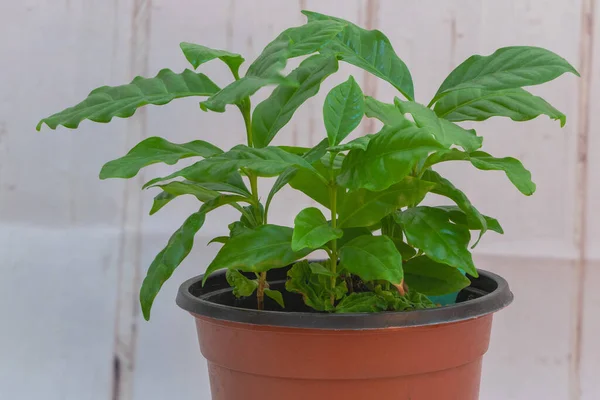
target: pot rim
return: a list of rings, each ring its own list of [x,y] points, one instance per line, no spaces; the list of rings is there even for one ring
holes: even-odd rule
[[[205,287],[200,290],[203,275],[196,276],[181,284],[175,301],[179,307],[197,316],[232,322],[268,326],[314,329],[343,330],[360,330],[390,328],[417,327],[453,323],[480,317],[499,311],[510,304],[514,297],[506,280],[498,275],[484,270],[478,270],[479,278],[471,278],[471,286],[487,293],[480,297],[451,305],[430,309],[406,311],[388,311],[373,313],[342,313],[292,312],[248,309],[215,303],[206,298],[220,291],[231,290],[230,286],[211,288]],[[225,269],[212,274],[207,282],[218,278],[225,280]],[[270,280],[270,283],[283,283],[285,279]],[[198,297],[192,293],[192,288],[196,292],[204,290]],[[276,271],[287,270],[287,268],[281,268]],[[490,291],[489,286],[496,286]]]

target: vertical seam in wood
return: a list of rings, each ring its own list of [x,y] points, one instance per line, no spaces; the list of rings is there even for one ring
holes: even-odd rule
[[[141,281],[142,219],[142,197],[139,191],[144,181],[144,174],[140,174],[125,184],[123,195],[123,213],[121,217],[121,235],[119,244],[118,273],[118,286],[113,356],[112,393],[112,400],[131,400],[133,396],[133,373],[134,373],[137,337],[137,325],[139,310],[137,295]],[[132,0],[131,31],[129,69],[132,76],[140,75],[147,76],[151,22],[151,0]],[[126,145],[128,150],[134,143],[146,137],[147,119],[146,110],[142,108],[137,112],[136,116],[128,121]],[[126,270],[133,267],[133,272]]]
[[[583,0],[581,12],[580,52],[580,67],[578,119],[576,173],[576,200],[575,235],[578,252],[578,257],[576,263],[576,279],[575,322],[572,334],[569,388],[570,400],[580,400],[582,396],[581,385],[581,373],[582,343],[584,320],[585,286],[587,262],[587,215],[589,175],[589,156],[588,152],[589,142],[590,96],[590,89],[592,82],[594,33],[595,0]]]
[[[370,30],[375,29],[378,25],[378,19],[380,7],[380,3],[379,0],[367,0],[365,14],[365,28]],[[364,93],[375,98],[377,95],[377,89],[378,81],[376,76],[364,70],[363,77]],[[375,120],[372,118],[368,118],[365,123],[363,133],[367,134],[370,133],[374,133],[375,125]]]

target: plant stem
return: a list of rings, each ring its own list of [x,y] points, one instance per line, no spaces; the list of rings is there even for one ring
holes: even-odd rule
[[[331,177],[329,185],[330,187],[330,199],[331,221],[331,225],[334,230],[337,226],[337,186],[333,174],[333,162],[335,158],[335,154],[331,153],[331,158],[330,175]],[[336,275],[337,269],[337,239],[333,239],[331,243],[330,265],[331,271]],[[333,293],[335,290],[337,277],[332,275],[331,280],[331,288],[332,292],[331,297],[331,305],[333,306],[335,302],[335,297]]]
[[[263,225],[265,222],[259,211],[259,202],[258,183],[257,176],[252,172],[248,170],[247,175],[249,179],[251,188],[251,192],[254,202],[254,215],[258,225]],[[239,108],[243,116],[247,137],[247,145],[253,148],[252,123],[250,111],[251,111],[251,102],[249,98],[245,98]],[[257,310],[264,310],[264,290],[267,283],[267,273],[266,272],[261,272],[258,278],[257,299]]]

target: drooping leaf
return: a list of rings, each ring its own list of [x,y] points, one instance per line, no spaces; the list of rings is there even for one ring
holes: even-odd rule
[[[385,125],[392,126],[396,126],[400,125],[404,127],[409,127],[414,125],[412,122],[405,118],[402,112],[394,104],[384,103],[377,100],[369,96],[365,96],[365,115],[370,118],[375,118],[381,121]]]
[[[420,206],[408,209],[399,214],[399,221],[403,227],[408,243],[420,249],[433,260],[465,271],[473,276],[478,276],[472,258],[471,254],[467,248],[470,240],[470,233],[467,227],[450,222],[446,211],[431,207]]]
[[[226,278],[228,283],[233,289],[233,294],[237,297],[246,297],[251,296],[258,287],[258,283],[257,280],[252,280],[248,278],[242,274],[238,271],[232,269],[226,270]]]
[[[151,307],[155,298],[163,284],[172,274],[189,253],[193,245],[193,240],[195,235],[202,226],[205,220],[205,212],[196,212],[186,219],[182,226],[171,236],[166,246],[156,257],[150,266],[141,287],[140,294],[140,302],[145,320],[149,320]]]
[[[347,291],[345,281],[337,282],[335,288],[331,288],[331,277],[326,275],[313,273],[307,260],[303,260],[296,263],[287,273],[288,280],[285,285],[287,291],[301,294],[306,305],[318,311],[331,311],[335,308],[331,303],[331,296],[338,300],[344,296]]]
[[[403,279],[402,262],[402,258],[391,239],[386,236],[373,236],[365,235],[354,239],[343,246],[340,250],[340,259],[342,268],[366,281],[379,280],[384,280],[398,285]]]
[[[297,109],[308,99],[316,95],[323,80],[338,70],[338,62],[334,56],[314,55],[305,60],[287,76],[287,80],[294,82],[297,86],[279,85],[266,100],[257,105],[253,113],[252,124],[253,139],[255,147],[266,147],[280,130],[288,123]]]
[[[163,185],[155,185],[164,191],[155,196],[152,208],[149,215],[152,215],[161,209],[172,200],[179,196],[189,194],[195,196],[199,201],[204,202],[208,201],[219,195],[219,192],[212,190],[190,181],[176,181]]]
[[[339,229],[334,228],[333,229],[319,209],[313,207],[302,210],[297,216],[294,221],[294,228],[291,245],[293,251],[299,251],[306,248],[311,249],[316,249],[321,247],[331,241],[342,237],[343,232]]]
[[[385,300],[373,292],[355,292],[343,298],[341,302],[336,306],[335,313],[369,313],[387,310],[387,304]]]
[[[224,62],[229,67],[235,77],[239,76],[239,67],[245,60],[241,55],[222,50],[214,49],[200,45],[186,42],[180,43],[180,47],[186,58],[191,63],[195,70],[202,64],[217,58]]]
[[[435,184],[411,177],[405,177],[403,180],[382,191],[374,192],[364,189],[353,191],[346,194],[341,202],[339,209],[339,217],[338,221],[340,227],[361,227],[373,225],[378,222],[384,217],[402,207],[411,205],[421,199],[430,191],[435,187]]]
[[[354,130],[358,126],[364,115],[364,100],[361,88],[351,75],[347,81],[333,88],[327,95],[323,107],[323,112],[324,122],[330,146],[334,146],[338,144]]]
[[[439,208],[444,210],[448,213],[450,220],[458,224],[465,225],[471,230],[481,230],[482,227],[478,219],[475,219],[467,215],[466,213],[456,206],[438,206],[435,208]],[[486,221],[487,228],[492,231],[502,234],[504,233],[503,229],[497,219],[485,215],[483,216]]]
[[[397,56],[388,38],[381,32],[377,30],[365,30],[345,20],[309,11],[302,11],[308,18],[309,22],[331,20],[341,22],[345,25],[344,29],[338,34],[335,39],[328,42],[322,51],[327,51],[335,53],[342,60],[365,70],[390,83],[411,101],[414,97],[414,90],[411,75],[405,63]]]
[[[578,72],[563,58],[548,50],[539,47],[517,46],[499,48],[492,54],[488,56],[475,55],[470,57],[451,72],[440,87],[431,103],[452,91],[470,88],[476,88],[488,90],[495,90],[510,89],[541,84],[554,79],[566,72],[570,72],[578,76]]]
[[[428,131],[415,127],[405,128],[399,127],[385,127],[370,140],[366,150],[351,150],[343,162],[342,173],[338,176],[337,183],[352,190],[362,188],[374,191],[383,190],[400,181],[408,175],[419,160],[430,152],[444,148]]]
[[[153,204],[149,213],[149,215],[153,215],[161,209],[166,205],[172,200],[178,197],[174,195],[165,191],[161,191],[158,195],[155,196],[153,200]]]
[[[425,168],[440,162],[456,160],[461,160],[470,161],[472,165],[481,170],[500,170],[504,171],[509,179],[521,193],[527,195],[534,194],[536,187],[535,183],[531,179],[531,173],[524,167],[520,161],[512,157],[496,158],[487,153],[480,151],[470,153],[466,153],[456,149],[450,150],[437,152],[430,155],[425,163]]]
[[[280,307],[285,308],[285,306],[282,293],[280,291],[269,289],[264,289],[264,294],[268,297],[275,301]]]
[[[447,94],[436,103],[434,110],[439,117],[451,121],[482,121],[494,116],[508,117],[515,121],[527,121],[542,115],[546,115],[555,120],[559,120],[562,128],[566,122],[566,116],[543,99],[530,93],[523,89],[519,88],[492,91],[474,88],[455,91]]]
[[[311,23],[296,27],[290,28],[281,33],[276,39],[269,43],[258,57],[249,67],[246,76],[230,84],[201,104],[201,108],[223,113],[227,104],[240,104],[242,100],[251,95],[266,85],[274,84],[295,86],[294,82],[281,77],[280,73],[285,66],[289,58],[310,54],[317,51],[337,34],[344,26],[334,21],[323,21],[316,23]]]
[[[78,127],[81,121],[88,119],[95,122],[107,123],[114,117],[126,118],[132,116],[138,108],[148,104],[159,105],[164,105],[175,99],[193,96],[209,96],[219,91],[219,87],[203,74],[199,74],[187,69],[178,75],[169,69],[162,69],[155,78],[136,77],[130,84],[115,87],[103,86],[92,91],[85,100],[75,106],[64,110],[40,121],[36,128],[39,131],[44,123],[53,130],[60,125],[74,129]]]
[[[439,296],[456,292],[470,285],[470,280],[465,276],[459,270],[448,265],[436,262],[426,256],[418,256],[404,263],[403,267],[404,271],[404,278],[406,283],[411,290],[415,290],[423,294],[430,296]]]
[[[265,204],[265,208],[268,209],[272,200],[276,193],[280,191],[284,187],[294,178],[298,171],[298,169],[294,167],[290,167],[279,175],[272,187],[269,193]],[[325,139],[311,149],[306,152],[301,156],[311,165],[321,158],[326,152],[327,144],[327,140]],[[309,172],[303,172],[307,179],[310,179],[313,175]],[[319,181],[319,185],[324,185],[323,182]]]
[[[472,220],[476,221],[480,229],[480,234],[479,239],[487,230],[487,222],[483,215],[475,208],[468,198],[465,193],[458,189],[449,181],[433,170],[428,170],[423,173],[422,179],[436,184],[435,185],[430,192],[452,199],[463,212]]]
[[[467,130],[447,120],[438,117],[434,111],[416,102],[402,101],[396,98],[395,103],[402,113],[411,113],[417,126],[426,129],[433,134],[436,139],[444,146],[449,147],[455,144],[460,146],[467,151],[474,151],[480,148],[482,144],[483,138],[476,135],[475,130]]]
[[[192,157],[210,157],[217,154],[224,153],[221,149],[207,142],[201,140],[197,140],[181,144],[175,144],[159,137],[150,137],[139,143],[128,152],[127,155],[109,162],[104,165],[100,173],[100,179],[115,178],[130,178],[136,175],[144,167],[161,162],[172,165],[182,159]]]
[[[218,253],[206,270],[204,282],[214,270],[226,268],[239,270],[245,272],[263,272],[275,268],[281,268],[307,255],[312,250],[306,249],[299,252],[294,252],[291,247],[291,243],[293,231],[291,228],[269,224],[263,225],[239,235],[231,237]]]

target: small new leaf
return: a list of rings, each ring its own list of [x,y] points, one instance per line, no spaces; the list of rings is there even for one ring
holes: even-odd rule
[[[258,284],[257,280],[252,280],[248,278],[242,274],[238,271],[230,269],[226,271],[226,279],[229,284],[233,289],[233,294],[237,297],[244,297],[251,296],[257,288]]]
[[[186,58],[191,63],[195,70],[202,64],[217,58],[224,62],[230,69],[236,78],[238,75],[240,65],[245,61],[241,55],[222,50],[212,49],[201,45],[185,42],[180,43],[180,47]]]
[[[264,289],[264,294],[268,297],[275,301],[281,308],[285,308],[285,306],[282,293],[280,291],[269,289]]]

